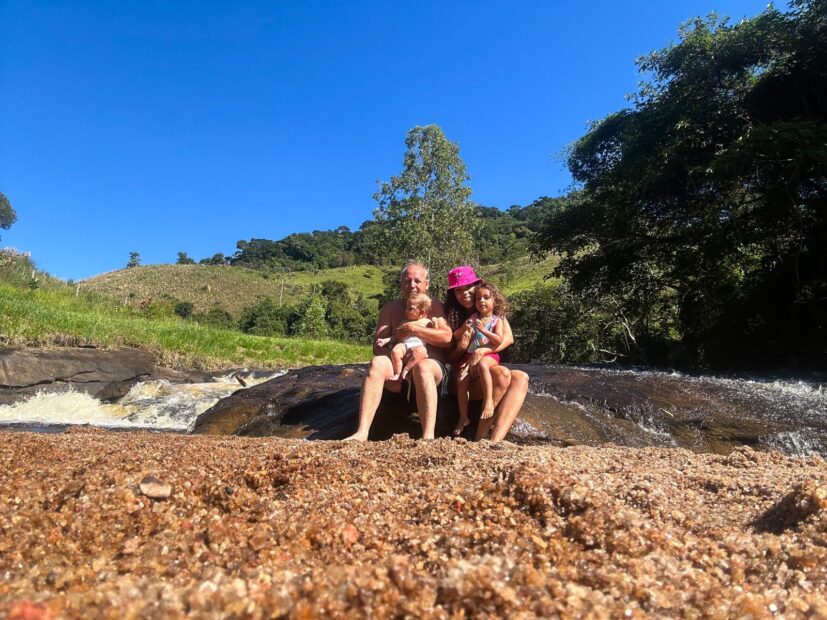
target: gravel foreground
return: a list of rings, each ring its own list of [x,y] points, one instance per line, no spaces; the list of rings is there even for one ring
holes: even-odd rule
[[[11,618],[135,618],[404,617],[451,618],[474,617],[827,617],[827,463],[819,457],[798,459],[742,448],[726,456],[692,453],[681,449],[562,448],[440,440],[424,442],[397,437],[388,442],[364,444],[116,432],[83,429],[55,435],[2,432],[0,452],[0,616]]]

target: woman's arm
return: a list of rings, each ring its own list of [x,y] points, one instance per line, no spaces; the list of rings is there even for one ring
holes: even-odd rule
[[[452,341],[454,346],[448,353],[446,358],[449,363],[454,364],[463,357],[470,343],[473,336],[473,331],[465,322],[453,332],[453,339]]]
[[[501,326],[502,330],[501,335],[502,340],[493,351],[498,353],[502,351],[513,344],[514,340],[512,330],[508,321],[502,316],[496,327]]]

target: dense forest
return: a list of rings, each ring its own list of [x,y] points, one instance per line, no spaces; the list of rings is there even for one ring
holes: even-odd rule
[[[647,78],[629,108],[607,116],[571,147],[568,166],[582,190],[567,208],[551,212],[533,241],[535,252],[552,251],[564,257],[557,271],[574,294],[584,296],[608,315],[614,326],[605,347],[639,359],[704,366],[823,365],[827,358],[827,2],[796,0],[785,13],[771,6],[756,17],[733,24],[713,17],[684,24],[679,42],[638,61]]]

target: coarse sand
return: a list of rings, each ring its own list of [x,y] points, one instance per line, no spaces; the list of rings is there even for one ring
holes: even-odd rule
[[[820,456],[798,459],[740,448],[726,456],[693,453],[682,449],[566,448],[442,440],[423,442],[399,436],[380,443],[316,442],[75,429],[58,435],[2,432],[0,452],[0,616],[11,618],[135,618],[406,617],[447,618],[476,617],[827,617],[827,464]]]

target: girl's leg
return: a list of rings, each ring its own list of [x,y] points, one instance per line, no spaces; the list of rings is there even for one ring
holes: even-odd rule
[[[452,434],[458,437],[469,423],[468,409],[469,405],[468,391],[469,377],[466,377],[458,381],[457,392],[457,399],[459,414],[459,418],[456,426]]]
[[[495,359],[486,356],[478,363],[478,375],[481,381],[483,388],[483,401],[481,419],[488,419],[492,418],[494,413],[493,388],[491,370],[492,367],[498,365]]]
[[[507,367],[500,365],[496,365],[490,369],[493,387],[492,391],[492,395],[495,407],[499,406],[504,395],[509,387],[511,380],[511,372]],[[493,423],[499,417],[498,415],[485,420],[481,419],[478,425],[475,440],[476,441],[486,438]],[[476,384],[471,386],[471,398],[476,399],[482,399],[480,382],[476,382]]]

